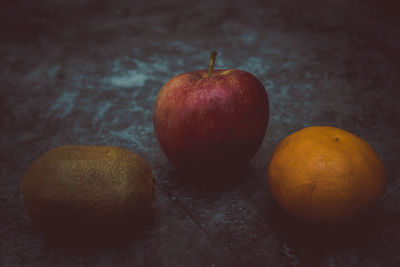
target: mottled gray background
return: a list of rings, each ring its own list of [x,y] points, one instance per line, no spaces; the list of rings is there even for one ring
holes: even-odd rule
[[[400,266],[400,190],[394,191],[400,183],[399,171],[400,43],[398,5],[389,0],[377,1],[370,0],[228,1],[130,1],[80,0],[0,1],[0,160],[0,265],[5,266],[244,266]],[[46,150],[64,144],[100,144],[120,146],[133,150],[144,157],[153,168],[158,187],[155,206],[155,222],[140,234],[113,242],[81,244],[50,241],[32,228],[23,206],[19,185],[24,172],[31,162]],[[268,91],[271,106],[270,123],[263,143],[242,180],[221,188],[207,188],[179,179],[157,143],[152,127],[152,108],[158,91],[167,80],[181,72],[207,68],[209,53],[213,49],[218,51],[216,68],[240,68],[256,75]],[[369,142],[381,157],[386,167],[388,180],[384,199],[374,214],[358,224],[335,230],[310,229],[289,218],[276,206],[268,190],[266,168],[272,150],[281,139],[294,131],[310,125],[333,125],[355,133]]]

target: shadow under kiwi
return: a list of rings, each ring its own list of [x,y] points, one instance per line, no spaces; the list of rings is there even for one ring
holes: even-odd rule
[[[125,247],[132,243],[145,237],[149,232],[157,223],[157,216],[154,207],[146,210],[136,212],[135,214],[120,221],[94,222],[77,223],[69,221],[58,222],[54,223],[44,223],[40,222],[32,223],[33,231],[37,234],[43,236],[47,247],[55,249],[66,249],[86,253],[93,253],[97,251],[109,248],[118,248]]]

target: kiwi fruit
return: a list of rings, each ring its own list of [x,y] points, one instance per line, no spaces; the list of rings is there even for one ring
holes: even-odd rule
[[[72,227],[106,225],[123,222],[128,219],[138,219],[143,212],[151,208],[154,196],[155,184],[151,168],[143,158],[127,149],[111,146],[61,146],[49,150],[36,159],[29,167],[24,175],[21,186],[25,209],[34,224],[46,227],[50,225],[54,227],[61,225]]]

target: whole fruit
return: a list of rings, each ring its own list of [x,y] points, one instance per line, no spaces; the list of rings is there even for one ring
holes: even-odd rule
[[[316,126],[305,128],[292,134],[281,141],[276,148],[273,153],[268,166],[269,185],[271,192],[277,203],[289,213],[307,222],[323,225],[334,225],[352,220],[369,211],[376,205],[384,192],[385,180],[385,172],[383,164],[376,153],[370,145],[362,139],[351,133],[334,127],[324,126]]]
[[[250,73],[238,69],[212,70],[216,53],[212,52],[210,60],[209,70],[201,70],[181,74],[172,78],[162,87],[155,102],[153,119],[156,136],[165,154],[176,168],[192,168],[205,170],[214,168],[223,169],[247,165],[258,149],[266,132],[269,115],[269,103],[267,93],[260,81]]]
[[[153,193],[155,186],[152,171],[146,161],[138,155],[126,149],[109,146],[61,146],[47,151],[32,163],[24,175],[21,186],[25,208],[33,223],[40,225],[72,225],[76,226],[105,224],[121,222],[140,210],[147,209],[152,205]]]

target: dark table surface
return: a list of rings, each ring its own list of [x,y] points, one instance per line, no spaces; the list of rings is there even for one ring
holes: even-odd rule
[[[0,265],[5,266],[329,266],[400,266],[400,190],[395,191],[399,183],[400,67],[400,43],[398,7],[390,1],[310,1],[196,1],[123,1],[87,0],[65,1],[46,0],[39,1],[0,1],[0,143]],[[209,52],[214,49],[218,51],[216,68],[239,68],[253,73],[263,83],[270,97],[271,112],[268,130],[262,145],[241,180],[220,188],[204,187],[180,178],[161,150],[153,132],[152,109],[158,91],[167,80],[178,74],[207,67]],[[48,149],[64,144],[111,145],[128,148],[144,157],[152,167],[157,184],[154,222],[140,233],[108,242],[59,242],[47,238],[33,229],[25,212],[19,186],[24,172],[32,161]],[[385,197],[374,214],[356,224],[339,229],[323,230],[306,227],[286,216],[274,202],[268,189],[266,168],[272,151],[279,141],[294,131],[310,125],[332,125],[355,133],[372,145],[383,161],[387,172]]]

